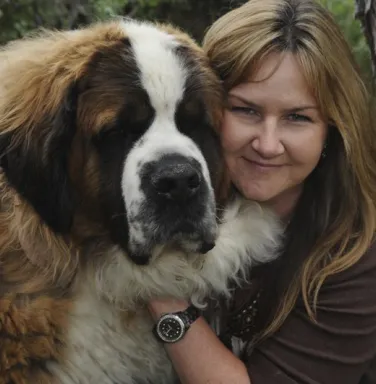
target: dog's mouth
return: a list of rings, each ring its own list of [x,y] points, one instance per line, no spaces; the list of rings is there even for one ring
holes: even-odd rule
[[[217,234],[217,228],[215,224],[207,227],[201,226],[201,228],[195,228],[192,226],[191,230],[185,231],[177,231],[171,238],[170,244],[175,247],[185,252],[192,253],[196,253],[205,254],[211,250],[215,245]],[[165,243],[169,243],[168,239]]]
[[[164,250],[183,252],[189,257],[189,254],[205,254],[211,250],[215,245],[218,233],[218,228],[215,222],[208,222],[208,220],[203,220],[202,222],[195,225],[192,223],[182,222],[181,225],[173,226],[163,225],[151,226],[155,231],[149,231],[142,236],[144,241],[133,241],[130,238],[128,254],[134,263],[141,265],[148,264],[152,259],[161,258]]]

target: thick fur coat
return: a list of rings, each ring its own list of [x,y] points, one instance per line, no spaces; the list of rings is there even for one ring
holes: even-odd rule
[[[174,383],[175,373],[161,343],[157,342],[152,333],[153,322],[145,308],[146,301],[155,296],[170,296],[191,300],[198,305],[211,295],[230,295],[229,284],[246,273],[255,261],[264,262],[276,256],[281,230],[275,217],[263,207],[237,197],[225,201],[225,177],[217,131],[223,106],[223,96],[220,81],[211,70],[203,53],[189,37],[171,26],[136,22],[132,20],[118,20],[91,26],[77,31],[43,32],[5,46],[0,53],[0,238],[0,384],[107,384]]]

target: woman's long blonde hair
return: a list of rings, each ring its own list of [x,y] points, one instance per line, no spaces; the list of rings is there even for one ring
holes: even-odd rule
[[[227,91],[247,78],[270,52],[292,52],[298,60],[308,83],[316,97],[323,113],[330,123],[326,152],[317,167],[307,179],[303,193],[287,231],[287,242],[283,257],[287,258],[294,269],[294,273],[282,294],[275,312],[262,333],[267,336],[278,329],[294,306],[298,296],[302,294],[308,315],[314,320],[319,291],[326,278],[350,267],[358,261],[370,246],[374,238],[376,223],[376,171],[375,130],[371,116],[370,97],[360,75],[350,49],[335,21],[327,10],[314,0],[251,0],[217,20],[207,32],[203,44],[213,67],[222,79]]]

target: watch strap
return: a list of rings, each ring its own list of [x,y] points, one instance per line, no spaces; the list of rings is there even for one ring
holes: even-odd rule
[[[186,317],[187,322],[187,326],[189,326],[196,320],[200,317],[201,313],[201,311],[193,305],[192,304],[184,311],[183,311],[179,313]]]

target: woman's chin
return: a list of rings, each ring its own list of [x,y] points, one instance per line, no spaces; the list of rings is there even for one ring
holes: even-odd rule
[[[260,203],[266,203],[272,199],[276,195],[269,191],[258,188],[256,188],[247,186],[243,188],[239,188],[239,190],[244,197],[250,200],[256,201]]]

